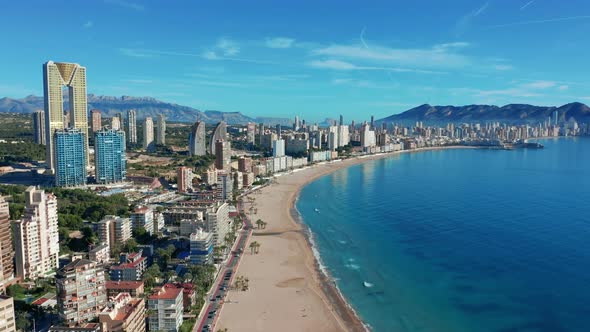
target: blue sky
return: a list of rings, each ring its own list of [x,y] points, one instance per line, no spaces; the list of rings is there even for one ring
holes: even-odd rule
[[[590,53],[590,2],[585,0],[508,0],[300,1],[140,1],[136,0],[32,1],[0,1],[0,26],[3,48],[1,53],[0,96],[23,97],[29,94],[42,95],[42,63],[49,60],[79,63],[87,67],[89,94],[148,96],[205,110],[239,111],[247,115],[289,117],[296,115],[314,121],[343,114],[346,120],[364,120],[372,114],[379,118],[422,104],[527,103],[542,105],[560,105],[573,101],[590,102],[587,79]]]

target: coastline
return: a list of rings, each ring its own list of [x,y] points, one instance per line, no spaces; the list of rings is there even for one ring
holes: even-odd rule
[[[249,277],[251,286],[248,292],[230,292],[227,305],[223,306],[216,328],[245,331],[264,331],[268,330],[297,331],[365,331],[369,329],[343,295],[330,275],[323,269],[319,252],[313,242],[313,234],[303,220],[296,208],[295,204],[303,187],[319,178],[341,169],[369,161],[387,158],[406,153],[454,149],[476,149],[480,147],[462,146],[447,146],[423,148],[371,155],[322,163],[310,166],[277,176],[273,179],[273,183],[250,195],[256,199],[257,214],[252,214],[252,220],[261,219],[269,223],[266,229],[255,229],[250,241],[261,243],[260,254],[245,253],[238,274]]]

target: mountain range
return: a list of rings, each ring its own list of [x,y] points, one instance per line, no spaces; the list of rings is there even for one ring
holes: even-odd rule
[[[384,122],[398,122],[413,121],[436,122],[465,122],[488,121],[498,121],[519,123],[536,122],[543,121],[552,116],[554,111],[558,112],[559,121],[568,121],[571,117],[580,122],[590,122],[590,107],[582,103],[575,103],[567,104],[559,107],[549,106],[537,106],[525,104],[511,104],[500,107],[492,105],[441,106],[433,106],[426,104],[416,107],[399,114],[392,115],[376,121],[379,123]]]
[[[525,104],[511,104],[499,107],[492,105],[438,106],[426,104],[416,107],[399,114],[395,114],[376,121],[377,123],[386,122],[406,122],[413,121],[436,122],[461,122],[496,121],[520,123],[525,122],[539,122],[551,117],[554,111],[558,111],[559,121],[566,121],[572,118],[580,122],[590,122],[590,107],[582,103],[575,102],[558,107],[552,106],[537,106]],[[141,97],[123,96],[119,97],[107,96],[100,96],[88,94],[88,108],[101,110],[103,117],[111,117],[119,113],[125,114],[130,109],[136,109],[138,119],[142,119],[148,116],[155,117],[159,114],[165,115],[168,121],[179,122],[193,122],[199,119],[211,124],[224,120],[229,124],[238,124],[243,125],[249,122],[262,123],[269,125],[281,124],[283,126],[289,126],[293,123],[291,119],[270,117],[259,117],[255,118],[244,115],[239,112],[226,112],[210,110],[203,111],[190,107],[161,101],[151,97]],[[5,97],[0,99],[0,112],[29,113],[39,109],[43,109],[43,97],[31,95],[20,99]],[[324,124],[328,123],[327,119]]]
[[[100,96],[88,94],[88,105],[89,109],[99,109],[104,117],[111,117],[119,113],[123,113],[125,115],[128,110],[132,109],[136,110],[138,119],[142,119],[149,116],[155,117],[159,114],[163,114],[168,121],[179,122],[193,122],[199,120],[212,124],[223,120],[230,124],[246,124],[249,122],[254,122],[258,123],[290,125],[292,120],[283,118],[267,118],[263,117],[255,118],[249,117],[238,112],[224,112],[211,110],[203,111],[190,107],[161,101],[151,97],[139,97],[123,96],[119,97],[107,96]],[[35,96],[31,95],[21,99],[17,99],[5,97],[0,99],[0,112],[25,113],[30,113],[36,110],[43,109],[44,105],[43,97]]]

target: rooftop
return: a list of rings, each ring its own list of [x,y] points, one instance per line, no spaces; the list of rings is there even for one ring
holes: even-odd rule
[[[183,291],[183,289],[170,284],[167,284],[162,287],[156,288],[155,288],[153,294],[149,296],[150,301],[151,300],[172,300],[177,298]]]
[[[143,281],[107,281],[106,284],[106,288],[109,289],[137,289],[142,288],[144,284]]]

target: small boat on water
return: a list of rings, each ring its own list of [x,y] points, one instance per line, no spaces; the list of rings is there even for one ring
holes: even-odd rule
[[[318,213],[321,211],[317,208],[316,208],[313,210],[317,213]]]

